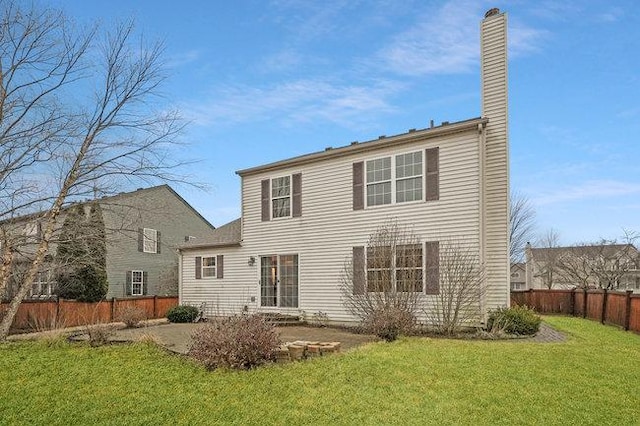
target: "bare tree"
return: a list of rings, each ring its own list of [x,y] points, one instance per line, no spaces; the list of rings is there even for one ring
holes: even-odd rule
[[[638,258],[638,252],[631,239],[621,244],[614,240],[607,240],[603,239],[593,246],[592,269],[593,275],[597,281],[599,287],[610,290],[619,289],[623,283],[623,279],[628,276],[631,271],[636,269]]]
[[[542,280],[544,286],[549,289],[553,288],[555,282],[557,278],[556,273],[558,269],[559,262],[564,252],[559,248],[560,236],[557,231],[552,228],[544,233],[536,242],[537,249],[535,259],[532,259],[538,267],[538,275]]]
[[[124,183],[182,179],[173,172],[181,163],[172,156],[171,146],[183,125],[175,111],[154,111],[151,104],[164,78],[161,65],[162,46],[135,39],[133,23],[128,23],[102,35],[95,28],[85,32],[72,29],[63,13],[51,10],[25,9],[11,2],[2,2],[0,28],[0,145],[2,152],[0,163],[0,218],[5,242],[12,239],[5,234],[12,231],[13,217],[39,210],[43,212],[41,218],[42,230],[39,242],[31,242],[30,265],[0,325],[0,339],[5,338],[19,305],[28,292],[46,256],[58,225],[59,215],[66,204],[83,197],[109,193]],[[12,257],[15,252],[16,244],[3,244],[3,264],[0,291],[6,289]],[[82,97],[83,93],[93,94],[87,98]]]
[[[362,247],[361,253],[346,260],[341,281],[341,290],[347,310],[362,321],[365,326],[371,329],[383,329],[388,326],[396,332],[405,332],[414,326],[419,308],[420,297],[423,293],[423,246],[411,229],[399,226],[394,220],[382,225],[369,237],[366,248]],[[370,330],[376,334],[377,330]]]
[[[568,285],[575,285],[576,288],[584,289],[588,289],[594,277],[593,264],[594,266],[594,257],[599,250],[590,244],[578,244],[565,249],[561,252],[556,261],[555,268],[562,281]]]
[[[477,251],[459,241],[448,240],[440,243],[439,277],[440,281],[439,292],[434,297],[434,306],[424,312],[438,332],[448,335],[453,335],[459,332],[463,327],[468,326],[480,315],[480,301],[484,294],[483,282],[484,278],[484,270],[479,260]]]
[[[509,231],[510,243],[509,250],[511,263],[517,263],[522,261],[524,249],[527,242],[531,241],[533,237],[535,229],[535,209],[527,197],[522,194],[517,192],[510,193],[510,204]]]

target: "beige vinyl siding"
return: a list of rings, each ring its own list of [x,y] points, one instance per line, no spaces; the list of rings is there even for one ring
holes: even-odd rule
[[[241,313],[245,306],[253,311],[257,303],[251,301],[252,296],[257,298],[258,294],[257,279],[257,265],[252,267],[248,266],[248,256],[244,256],[240,247],[225,247],[183,251],[181,258],[180,256],[182,285],[181,286],[180,303],[199,307],[202,302],[206,302],[206,313],[210,316],[225,316]],[[195,278],[195,256],[214,257],[219,255],[224,256],[224,278],[209,277]]]
[[[326,312],[333,321],[353,320],[344,310],[339,286],[345,260],[351,256],[353,246],[365,246],[369,236],[381,224],[395,217],[399,225],[411,226],[422,242],[450,238],[463,239],[478,249],[479,244],[479,185],[478,136],[476,130],[411,143],[309,164],[301,168],[287,168],[273,172],[244,176],[242,184],[243,198],[243,247],[238,250],[244,254],[244,270],[249,256],[255,256],[259,263],[259,255],[278,254],[299,254],[299,310],[309,315],[319,311]],[[422,201],[371,207],[354,212],[352,196],[352,166],[354,162],[436,147],[440,147],[440,201]],[[260,184],[262,179],[302,172],[302,216],[298,218],[277,219],[267,222],[261,221]],[[258,273],[256,264],[253,275],[257,290]],[[229,277],[231,270],[226,268],[224,277]]]
[[[483,99],[482,116],[489,119],[486,129],[486,136],[484,171],[484,227],[484,253],[486,260],[486,309],[509,305],[508,220],[508,125],[507,82],[506,15],[498,14],[484,20],[481,26],[481,42],[483,46],[481,59],[482,63],[482,93]]]

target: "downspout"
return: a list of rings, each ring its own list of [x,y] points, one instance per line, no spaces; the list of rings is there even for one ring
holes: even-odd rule
[[[179,299],[178,304],[181,305],[183,301],[183,294],[182,296],[183,288],[183,276],[182,272],[183,266],[183,255],[181,250],[177,248],[178,260],[178,295]]]
[[[485,122],[478,124],[478,144],[479,166],[479,230],[479,260],[482,273],[479,298],[481,303],[479,304],[481,315],[480,321],[482,325],[485,325],[487,320],[486,304],[485,300],[486,296],[486,258],[485,249],[486,231],[485,226],[486,220],[485,191],[485,149],[486,141]]]

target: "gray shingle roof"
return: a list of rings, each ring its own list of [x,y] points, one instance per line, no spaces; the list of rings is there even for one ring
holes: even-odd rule
[[[240,245],[241,241],[241,218],[238,219],[216,228],[211,235],[204,237],[198,237],[194,240],[186,242],[179,247],[180,250],[185,250],[198,248],[230,246]]]

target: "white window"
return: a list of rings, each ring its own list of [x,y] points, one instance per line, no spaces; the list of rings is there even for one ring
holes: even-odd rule
[[[143,271],[139,270],[132,270],[131,273],[131,294],[135,296],[136,295],[143,295]]]
[[[212,257],[203,257],[202,260],[202,277],[216,277],[216,257],[214,256]]]
[[[273,178],[271,181],[271,194],[272,218],[291,217],[291,176],[282,176],[284,177]]]
[[[143,228],[143,252],[148,253],[158,253],[157,246],[157,230],[149,228]]]
[[[55,282],[51,281],[50,273],[47,271],[41,271],[37,273],[32,284],[31,297],[37,298],[38,297],[48,297],[53,295],[55,290]]]
[[[422,151],[407,153],[366,161],[366,190],[367,206],[373,206],[423,200],[423,155]]]
[[[514,290],[524,290],[525,284],[520,282],[514,282],[516,283],[511,283],[511,289]]]
[[[519,278],[520,276],[519,272],[515,272],[511,274],[511,277],[514,278]]]
[[[32,222],[34,223],[29,223],[25,225],[25,227],[23,231],[24,236],[27,237],[27,241],[34,242],[38,242],[40,234],[40,226],[38,222]]]

